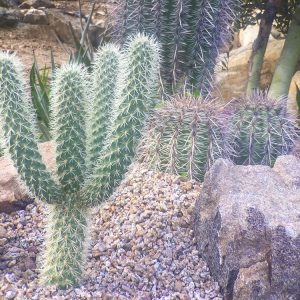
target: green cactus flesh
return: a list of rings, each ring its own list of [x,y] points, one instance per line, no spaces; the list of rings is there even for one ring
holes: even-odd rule
[[[78,280],[81,276],[83,271],[83,263],[85,256],[87,233],[87,211],[77,204],[77,206],[73,205],[66,206],[64,205],[52,205],[48,207],[49,212],[47,218],[46,249],[43,256],[42,267],[41,282],[46,285],[56,285],[61,288],[66,288],[78,284]],[[67,202],[80,202],[77,200],[71,199]]]
[[[263,164],[272,166],[278,156],[290,153],[293,147],[297,133],[295,128],[295,124],[286,111],[286,99],[281,99],[281,101],[269,99],[265,93],[255,93],[246,99],[242,99],[242,102],[236,112],[233,121],[235,141],[236,153],[233,159],[235,163],[243,165]]]
[[[84,179],[85,165],[85,155],[86,157],[85,144],[86,140],[85,133],[85,112],[86,98],[85,85],[87,78],[84,69],[80,66],[73,63],[62,67],[56,75],[52,87],[51,107],[52,111],[52,124],[53,136],[56,142],[56,154],[57,172],[61,185],[66,193],[74,193],[79,191]]]
[[[123,75],[123,79],[120,85],[119,95],[117,95],[115,112],[112,116],[112,125],[108,134],[105,145],[100,157],[97,162],[93,174],[89,179],[84,190],[84,196],[87,202],[93,203],[96,199],[106,199],[122,178],[127,168],[133,159],[136,147],[141,135],[141,131],[144,125],[146,117],[150,109],[154,104],[153,98],[156,90],[158,75],[158,66],[159,60],[157,47],[153,41],[144,37],[129,42],[128,47],[127,57],[124,62],[127,70]]]
[[[121,56],[119,50],[116,46],[109,45],[102,47],[95,58],[93,84],[91,92],[91,97],[89,123],[90,128],[88,130],[89,137],[88,138],[89,145],[88,146],[88,160],[89,168],[92,168],[97,160],[104,145],[105,140],[110,123],[110,117],[112,113],[112,108],[113,102],[116,97],[116,90],[118,77],[120,70],[120,66]]]
[[[226,122],[227,116],[222,113],[221,109],[214,104],[205,104],[204,100],[192,98],[187,96],[184,98],[177,99],[164,105],[164,107],[156,110],[149,124],[149,130],[146,134],[139,148],[139,157],[145,162],[160,170],[178,174],[186,174],[192,179],[203,180],[205,172],[216,159],[222,157],[229,157],[232,151],[228,141],[227,133],[224,122]]]
[[[18,172],[32,194],[37,197],[49,203],[53,203],[57,199],[61,199],[62,193],[60,188],[48,172],[40,154],[38,150],[36,134],[35,121],[33,118],[34,112],[26,90],[24,81],[20,71],[20,64],[16,58],[0,51],[0,118],[2,130],[4,146],[8,149],[14,164]]]
[[[114,32],[113,36],[118,40],[122,42],[126,40],[128,36],[134,32],[145,32],[149,34],[153,34],[161,44],[161,75],[164,88],[167,93],[176,92],[182,84],[187,83],[187,87],[192,90],[200,90],[202,95],[208,95],[214,83],[214,71],[219,53],[219,51],[231,37],[231,28],[234,22],[235,16],[240,6],[241,0],[151,0],[136,1],[128,0],[121,0],[113,24]]]

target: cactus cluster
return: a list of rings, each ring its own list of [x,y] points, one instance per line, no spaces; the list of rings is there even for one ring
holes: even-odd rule
[[[145,137],[142,141],[139,150],[140,160],[145,162],[153,168],[168,172],[187,176],[191,179],[203,180],[206,171],[217,158],[230,158],[238,165],[261,164],[272,166],[278,156],[290,153],[298,136],[295,120],[286,112],[286,99],[271,100],[265,92],[257,92],[251,96],[237,100],[224,107],[218,107],[215,102],[210,99],[196,99],[185,96],[166,103],[156,110],[149,123],[149,130],[145,133]]]
[[[230,28],[234,21],[235,16],[240,6],[240,0],[157,0],[145,0],[141,1],[127,0],[121,0],[115,17],[113,20],[113,37],[122,42],[134,32],[145,32],[155,35],[158,40],[161,44],[162,52],[161,75],[167,91],[175,90],[183,83],[188,83],[189,88],[194,88],[201,91],[201,95],[207,95],[213,84],[214,71],[219,51],[230,38]]]
[[[166,103],[163,107],[156,110],[150,120],[149,124],[149,128],[139,148],[139,153],[141,160],[153,167],[162,171],[188,176],[190,179],[194,179],[202,181],[207,170],[216,159],[223,157],[229,158],[233,152],[229,142],[228,144],[230,133],[226,124],[228,121],[228,116],[215,101],[204,99],[198,99],[191,96],[187,96],[180,98],[176,98]]]
[[[92,74],[88,74],[85,68],[75,63],[66,64],[56,72],[51,92],[51,128],[56,148],[56,173],[51,174],[43,162],[37,143],[36,122],[19,61],[12,55],[0,51],[0,111],[1,129],[6,150],[10,155],[18,172],[33,196],[49,204],[46,244],[41,278],[43,283],[65,288],[78,283],[82,274],[86,245],[89,209],[107,198],[119,183],[132,160],[147,116],[154,102],[159,72],[159,57],[157,44],[154,40],[141,34],[130,40],[122,52],[112,45],[108,45],[99,50]]]

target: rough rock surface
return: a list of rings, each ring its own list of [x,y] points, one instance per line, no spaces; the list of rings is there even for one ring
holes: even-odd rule
[[[26,209],[9,215],[0,213],[0,223],[4,228],[0,229],[0,299],[36,300],[43,299],[64,300],[97,299],[176,300],[206,300],[211,299],[222,300],[218,284],[212,280],[208,269],[204,261],[199,257],[191,225],[191,216],[195,201],[199,196],[201,188],[196,182],[190,182],[175,176],[150,172],[137,165],[129,173],[126,179],[109,201],[93,212],[91,242],[85,267],[85,278],[80,286],[64,291],[40,286],[38,280],[39,255],[42,251],[44,222],[45,218],[42,212],[46,209],[40,204],[29,204]]]
[[[3,27],[13,27],[17,25],[20,19],[19,13],[15,11],[17,10],[12,9],[8,9],[0,6],[0,28]],[[2,46],[1,44],[0,48]]]
[[[300,160],[293,156],[283,156],[278,158],[273,169],[266,166],[235,166],[230,162],[222,159],[217,160],[205,177],[202,193],[196,203],[194,215],[194,228],[199,250],[203,257],[207,262],[213,276],[219,283],[227,299],[299,299],[300,295],[300,173]]]
[[[30,8],[24,15],[23,22],[26,23],[34,25],[47,25],[48,23],[48,19],[46,14],[43,10],[39,10],[34,8]]]
[[[22,9],[36,8],[36,9],[39,8],[43,7],[44,8],[55,8],[55,4],[52,2],[48,0],[26,0],[28,1],[24,1],[19,7]]]
[[[11,160],[6,156],[2,156],[0,159],[0,212],[4,212],[8,213],[19,209],[23,209],[30,201],[25,200],[30,198],[30,194],[20,180],[16,170],[13,165]],[[50,170],[54,170],[55,166],[54,148],[52,142],[47,142],[39,145],[39,148],[43,156],[43,158]]]
[[[216,82],[218,90],[218,93],[220,93],[224,99],[230,99],[234,97],[239,97],[244,95],[246,88],[248,77],[248,63],[252,50],[252,44],[247,43],[244,47],[237,48],[231,51],[229,55],[228,64],[228,69],[217,72],[216,77]],[[268,87],[270,83],[279,57],[281,53],[284,42],[284,40],[276,40],[274,39],[269,41],[265,56],[263,67],[261,73],[261,86],[263,89]]]

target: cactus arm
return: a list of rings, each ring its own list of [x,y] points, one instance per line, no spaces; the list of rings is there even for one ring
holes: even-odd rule
[[[96,57],[93,70],[93,80],[91,92],[92,103],[90,105],[90,109],[88,119],[87,142],[87,165],[88,163],[87,172],[91,173],[93,167],[98,158],[103,147],[104,143],[110,123],[110,117],[112,109],[112,106],[116,97],[116,89],[118,77],[120,70],[120,65],[121,55],[118,48],[116,46],[108,45],[101,48]]]
[[[291,82],[293,76],[295,72],[297,63],[300,58],[300,5],[298,5],[290,25],[289,29],[280,58],[276,67],[268,94],[271,99],[277,99],[283,96],[287,96]]]
[[[214,1],[203,0],[200,5],[198,19],[194,36],[193,44],[194,46],[192,52],[192,66],[190,74],[190,84],[192,88],[200,89],[202,95],[205,96],[209,94],[214,82],[214,71],[219,53],[219,51],[230,37],[230,30],[227,29],[233,23],[235,15],[240,3],[240,0],[212,0]]]
[[[6,53],[0,52],[0,116],[5,143],[9,153],[18,172],[30,191],[35,196],[41,200],[50,203],[57,201],[62,198],[62,191],[51,176],[42,160],[41,154],[38,150],[37,142],[35,134],[35,122],[33,118],[34,112],[26,90],[24,81],[20,65],[15,57]]]
[[[87,240],[88,217],[87,219],[88,212],[81,207],[69,205],[52,205],[48,207],[49,212],[47,216],[46,249],[44,253],[42,262],[43,266],[41,276],[42,283],[46,285],[54,285],[64,289],[78,284],[82,274],[84,262]],[[66,199],[68,203],[74,202],[78,202],[78,199]]]
[[[80,65],[73,63],[61,67],[55,77],[52,87],[51,100],[52,116],[51,125],[54,138],[56,142],[56,154],[57,172],[61,185],[66,193],[71,193],[78,192],[84,180],[85,166],[85,159],[86,151],[85,147],[86,141],[85,125],[86,93],[85,83],[87,80],[85,69]]]
[[[150,109],[154,103],[153,98],[157,88],[157,80],[159,64],[158,47],[155,42],[143,35],[139,35],[129,43],[128,47],[127,58],[125,61],[126,70],[122,82],[119,87],[120,92],[114,114],[112,120],[110,131],[107,137],[107,142],[90,178],[83,190],[83,196],[90,205],[96,205],[101,201],[107,198],[122,178],[133,158],[135,149],[139,140],[144,123]]]

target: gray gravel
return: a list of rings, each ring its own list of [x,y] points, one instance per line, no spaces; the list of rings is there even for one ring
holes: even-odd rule
[[[42,204],[29,204],[26,209],[10,214],[0,214],[0,299],[39,299],[71,299],[160,299],[164,300],[179,299],[222,299],[218,285],[212,280],[205,262],[199,257],[190,223],[192,210],[201,189],[197,183],[186,181],[178,177],[144,170],[141,166],[135,166],[117,191],[109,201],[93,212],[91,240],[86,266],[85,277],[79,287],[61,291],[57,290],[53,287],[44,288],[39,285],[38,278],[37,255],[42,249],[44,229]]]

